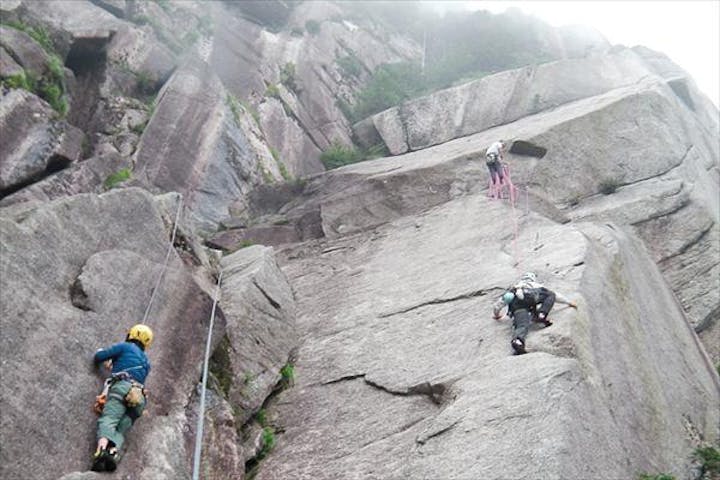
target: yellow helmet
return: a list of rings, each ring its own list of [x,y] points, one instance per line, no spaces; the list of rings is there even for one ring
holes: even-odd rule
[[[143,344],[143,348],[148,348],[153,340],[153,333],[151,329],[147,326],[143,324],[137,324],[129,329],[127,336],[128,340],[136,340]]]

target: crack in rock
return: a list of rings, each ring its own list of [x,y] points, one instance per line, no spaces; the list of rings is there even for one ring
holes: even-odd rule
[[[363,379],[364,383],[372,387],[394,396],[406,397],[420,395],[426,396],[436,405],[442,405],[448,396],[449,388],[452,382],[444,382],[432,383],[429,381],[422,382],[418,384],[410,386],[404,389],[396,389],[390,388],[368,379],[365,372],[360,374],[353,374],[347,375],[334,379],[322,382],[320,385],[330,385],[359,379]]]
[[[460,423],[461,419],[457,419],[449,425],[446,426],[438,430],[426,435],[422,435],[416,439],[416,443],[422,445],[426,445],[427,441],[431,439],[439,436],[452,430],[456,425]]]
[[[464,300],[479,296],[483,296],[489,293],[485,290],[482,289],[463,294],[448,298],[443,298],[435,299],[412,306],[395,311],[380,314],[377,318],[387,318],[392,316],[405,313],[430,305],[434,305],[448,303],[460,300]]]
[[[281,305],[276,301],[258,284],[256,280],[253,280],[253,283],[255,286],[275,309],[280,310],[282,309]]]

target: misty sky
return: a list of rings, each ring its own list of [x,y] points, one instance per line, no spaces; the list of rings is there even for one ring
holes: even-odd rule
[[[582,24],[592,26],[602,33],[613,44],[622,44],[630,47],[639,44],[664,53],[692,76],[701,91],[707,95],[716,105],[720,105],[720,0],[646,1],[501,1],[466,0],[453,2],[449,1],[433,3],[439,9],[489,10],[498,14],[513,6],[540,18],[552,25]]]

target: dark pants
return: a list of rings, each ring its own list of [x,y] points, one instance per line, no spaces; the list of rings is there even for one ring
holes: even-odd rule
[[[544,287],[535,289],[524,289],[523,292],[526,297],[532,299],[533,306],[534,305],[540,304],[540,306],[536,311],[537,314],[545,314],[542,316],[547,316],[554,305],[556,296],[554,292]]]
[[[491,154],[487,156],[486,164],[490,172],[492,183],[500,183],[502,178],[502,167],[497,155]]]
[[[518,338],[524,342],[529,330],[530,324],[531,324],[532,316],[528,309],[517,309],[513,314],[513,338]]]

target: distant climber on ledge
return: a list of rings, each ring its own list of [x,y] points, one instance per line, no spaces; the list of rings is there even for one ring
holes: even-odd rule
[[[112,361],[112,375],[106,380],[103,392],[96,400],[95,409],[101,415],[97,423],[97,449],[93,456],[92,470],[100,472],[105,471],[110,472],[115,471],[126,432],[143,413],[146,403],[146,397],[143,385],[150,371],[150,363],[145,351],[153,341],[153,332],[147,325],[137,324],[128,331],[125,341],[97,351],[94,356],[94,364]]]
[[[528,333],[531,322],[535,321],[544,324],[546,328],[553,323],[548,319],[548,315],[555,302],[565,304],[577,309],[576,303],[569,300],[559,293],[551,291],[538,282],[535,273],[527,271],[518,282],[504,293],[493,306],[493,315],[496,320],[500,319],[502,309],[507,306],[508,314],[513,320],[513,338],[510,345],[517,355],[526,353],[525,344],[525,339]]]
[[[503,170],[502,162],[504,159],[505,143],[502,139],[491,144],[489,148],[486,151],[486,164],[490,173],[489,195],[493,198],[500,198],[503,184],[509,183]],[[510,189],[512,187],[508,185]]]

